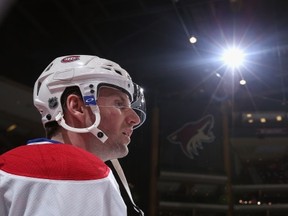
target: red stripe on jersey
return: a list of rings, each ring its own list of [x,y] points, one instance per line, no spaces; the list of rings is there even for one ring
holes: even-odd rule
[[[8,173],[18,175],[29,177],[49,179],[60,180],[91,180],[104,178],[108,176],[110,170],[106,164],[94,155],[80,148],[66,144],[52,144],[41,144],[21,146],[7,152],[0,156],[0,169]]]

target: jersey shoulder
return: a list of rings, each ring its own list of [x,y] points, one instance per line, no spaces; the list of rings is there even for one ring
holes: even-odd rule
[[[80,148],[66,144],[52,144],[40,144],[20,146],[5,153],[0,156],[0,170],[11,174],[29,177],[60,180],[92,180],[101,179],[107,177],[110,171],[109,167],[101,160],[94,155]]]

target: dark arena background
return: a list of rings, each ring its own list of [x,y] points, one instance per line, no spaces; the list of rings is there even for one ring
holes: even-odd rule
[[[0,100],[0,152],[3,153],[17,146],[24,145],[28,139],[44,136],[40,118],[32,102],[32,91],[35,80],[48,64],[56,57],[64,55],[85,54],[97,55],[115,61],[128,71],[135,82],[144,87],[147,103],[147,122],[133,133],[129,156],[120,160],[123,166],[136,202],[150,216],[288,216],[288,100],[288,2],[284,0],[24,0],[0,0]]]

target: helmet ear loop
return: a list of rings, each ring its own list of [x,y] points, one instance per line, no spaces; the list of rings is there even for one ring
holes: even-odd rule
[[[62,117],[64,116],[62,112],[59,112],[55,118],[55,119],[60,126],[67,130],[78,133],[86,133],[90,132],[91,133],[95,136],[103,143],[105,143],[108,138],[105,134],[104,132],[97,128],[101,120],[100,113],[100,111],[98,105],[94,105],[96,106],[91,106],[92,112],[94,113],[95,117],[95,121],[91,126],[84,128],[75,128],[70,126],[66,124],[65,119]]]
[[[101,119],[99,106],[97,105],[95,106],[91,106],[92,112],[94,113],[95,117],[95,121],[93,125],[91,126],[94,126],[91,130],[90,132],[95,136],[103,143],[108,139],[107,135],[104,132],[98,128],[98,126],[100,123]]]

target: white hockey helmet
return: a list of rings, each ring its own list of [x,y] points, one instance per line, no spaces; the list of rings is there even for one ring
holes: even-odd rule
[[[107,137],[103,132],[98,129],[101,117],[97,103],[97,99],[98,91],[101,86],[109,86],[121,89],[129,96],[132,107],[140,117],[140,123],[134,127],[134,129],[142,125],[146,118],[146,109],[143,89],[133,82],[129,74],[116,63],[96,56],[84,55],[71,55],[59,57],[53,60],[35,82],[33,94],[34,104],[39,111],[42,117],[42,121],[43,125],[49,122],[56,121],[63,127],[72,131],[82,133],[90,132],[99,138],[102,142],[106,141]],[[94,124],[87,128],[72,128],[66,124],[63,118],[63,111],[60,99],[62,94],[67,87],[71,87],[74,86],[78,86],[81,92],[85,104],[90,106],[96,117],[96,120]]]

